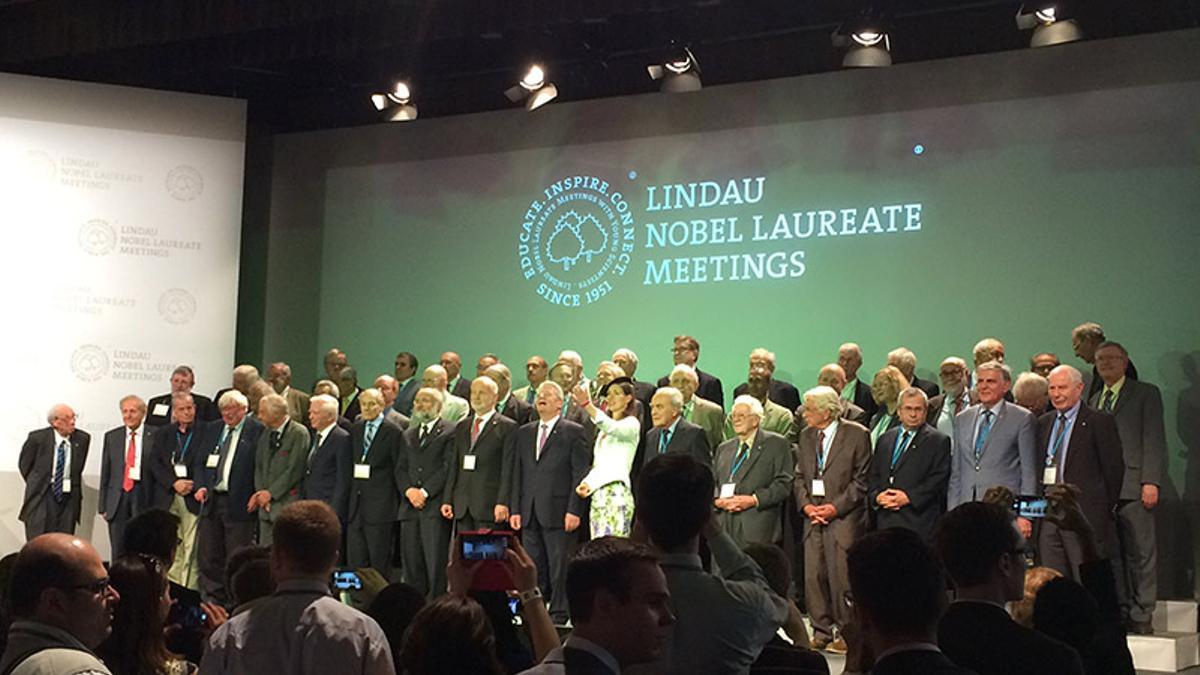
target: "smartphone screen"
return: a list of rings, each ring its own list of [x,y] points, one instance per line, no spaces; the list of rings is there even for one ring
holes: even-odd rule
[[[341,590],[362,590],[362,580],[354,570],[334,570],[332,581],[334,588]]]
[[[462,540],[462,551],[463,559],[471,561],[494,560],[505,560],[508,544],[508,535],[463,535]]]
[[[1018,516],[1028,519],[1032,519],[1043,518],[1046,514],[1048,503],[1047,499],[1043,497],[1018,497],[1014,502],[1013,507]]]

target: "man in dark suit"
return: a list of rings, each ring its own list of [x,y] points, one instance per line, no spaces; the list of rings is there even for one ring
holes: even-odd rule
[[[1043,486],[1067,483],[1080,488],[1079,506],[1095,531],[1102,556],[1115,557],[1116,550],[1111,540],[1116,531],[1113,513],[1118,501],[1124,471],[1121,442],[1115,421],[1111,415],[1094,410],[1081,402],[1084,386],[1080,372],[1072,366],[1062,364],[1050,372],[1049,395],[1054,409],[1037,419],[1038,454],[1046,461],[1041,477]],[[1039,527],[1038,548],[1042,564],[1079,581],[1078,569],[1083,560],[1076,533],[1064,531],[1051,521],[1043,520]]]
[[[501,363],[497,363],[490,366],[485,370],[484,375],[494,381],[497,385],[497,399],[496,408],[499,413],[514,422],[519,426],[528,421],[533,412],[532,405],[511,394],[511,371],[507,366]]]
[[[813,647],[844,653],[848,648],[843,634],[834,639],[834,626],[843,632],[850,621],[848,606],[841,600],[849,589],[845,553],[866,529],[863,505],[867,487],[867,477],[871,456],[869,433],[862,425],[837,418],[841,410],[840,398],[833,388],[819,386],[804,393],[806,427],[799,437],[794,486],[797,507],[806,520],[804,534],[805,600],[813,623]]]
[[[80,520],[82,485],[82,472],[90,445],[90,435],[75,428],[76,416],[74,411],[66,404],[57,404],[50,409],[46,419],[50,426],[30,432],[22,447],[19,457],[19,470],[26,484],[19,519],[24,523],[27,541],[47,532],[73,533]]]
[[[189,589],[198,589],[197,532],[201,505],[195,498],[198,479],[194,460],[196,456],[205,453],[216,444],[211,438],[212,424],[198,421],[192,393],[177,393],[172,396],[171,408],[172,422],[169,426],[159,427],[150,446],[149,462],[159,465],[159,469],[149,472],[154,486],[150,507],[167,510],[178,518],[178,543],[174,561],[168,573],[170,580]],[[172,482],[161,486],[155,476],[168,474]]]
[[[712,402],[723,409],[724,403],[723,387],[720,380],[714,376],[702,371],[696,366],[700,351],[700,345],[694,337],[681,335],[674,338],[673,357],[675,365],[685,364],[694,369],[698,379],[698,384],[695,395]],[[661,377],[657,383],[658,388],[670,386],[669,375]]]
[[[704,429],[681,418],[684,404],[682,392],[672,387],[665,387],[658,390],[650,400],[650,413],[653,426],[647,434],[645,448],[641,464],[634,473],[655,457],[669,453],[683,453],[688,454],[706,466],[712,466],[712,453]]]
[[[764,348],[756,348],[749,355],[750,372],[758,370],[764,372],[768,379],[767,398],[790,411],[795,411],[801,404],[800,396],[796,387],[790,383],[774,378],[774,374],[776,367],[776,354]],[[749,393],[749,383],[742,383],[735,388],[734,393],[735,397]]]
[[[857,541],[846,555],[855,622],[869,651],[879,656],[870,671],[874,675],[973,675],[971,671],[954,664],[937,646],[938,620],[946,605],[946,582],[941,566],[929,545],[917,533],[901,528],[874,532]]]
[[[1087,322],[1075,327],[1072,331],[1072,343],[1074,354],[1079,358],[1089,364],[1093,365],[1092,371],[1086,379],[1086,391],[1085,400],[1089,400],[1103,388],[1103,379],[1098,370],[1095,357],[1096,351],[1100,345],[1106,342],[1104,330],[1100,324],[1092,322]],[[1126,354],[1124,376],[1129,379],[1137,381],[1138,377],[1137,369]]]
[[[954,585],[956,597],[941,618],[938,629],[938,646],[954,663],[984,675],[1082,675],[1083,671],[1079,656],[1071,647],[1016,623],[1005,609],[1005,602],[1020,600],[1024,593],[1025,541],[1014,525],[1012,512],[1003,506],[981,502],[967,502],[947,513],[939,522],[935,536],[935,548]]]
[[[310,397],[308,393],[292,387],[292,370],[289,364],[282,362],[274,362],[268,368],[266,381],[272,386],[274,392],[284,397],[287,403],[288,415],[292,420],[302,425],[308,423],[308,411],[310,403]]]
[[[899,527],[914,531],[926,542],[931,542],[936,521],[944,510],[950,470],[950,438],[926,423],[927,398],[924,391],[915,386],[902,391],[897,412],[902,425],[885,432],[877,441],[868,477],[867,501],[877,530]]]
[[[231,386],[219,389],[212,399],[219,406],[220,400],[225,393],[236,390],[246,396],[249,406],[253,401],[251,397],[251,391],[255,384],[261,381],[260,374],[256,366],[248,364],[240,364],[233,369],[232,373]],[[250,412],[254,412],[253,407]]]
[[[910,350],[905,347],[899,347],[888,353],[887,364],[898,368],[912,386],[922,389],[931,398],[940,394],[940,389],[936,383],[917,377],[915,373],[917,362],[916,355]]]
[[[99,493],[99,514],[107,521],[113,558],[124,554],[124,530],[128,521],[146,509],[162,505],[152,503],[156,484],[166,487],[174,483],[173,474],[165,464],[152,460],[155,435],[143,424],[147,411],[145,402],[137,396],[129,395],[119,400],[123,425],[108,431],[104,437]]]
[[[763,409],[761,401],[745,394],[735,399],[730,415],[735,436],[716,448],[713,459],[714,472],[719,488],[714,504],[724,529],[739,546],[752,542],[772,544],[781,539],[783,506],[792,489],[793,475],[793,459],[789,445],[783,436],[762,429]]]
[[[374,387],[384,396],[384,417],[402,430],[408,429],[410,418],[405,414],[401,413],[395,409],[395,403],[397,399],[400,387],[398,382],[393,376],[386,374],[381,374],[374,380]]]
[[[353,468],[350,434],[337,424],[338,400],[330,395],[317,395],[310,399],[309,420],[313,433],[301,490],[302,499],[315,499],[323,501],[330,505],[338,515],[340,521],[345,523],[347,519],[347,505]]]
[[[619,348],[614,353],[611,360],[621,368],[625,375],[632,380],[635,391],[635,398],[648,408],[651,404],[651,400],[656,390],[654,384],[636,379],[635,374],[637,370],[639,361],[636,353],[627,348]]]
[[[442,352],[439,358],[439,364],[445,369],[447,377],[447,391],[456,396],[463,399],[468,399],[470,395],[470,382],[461,377],[462,363],[460,355],[452,351]]]
[[[488,375],[472,383],[471,398],[473,414],[458,424],[454,431],[449,452],[447,482],[440,508],[442,516],[453,523],[459,532],[502,526],[509,518],[513,443],[518,423],[509,417],[496,412],[496,398],[501,390],[492,378],[502,376],[496,369],[503,368],[501,363],[488,368]]]
[[[521,533],[522,542],[537,565],[539,584],[550,601],[550,616],[560,623],[568,619],[565,580],[567,562],[574,533],[580,525],[583,505],[575,489],[591,467],[592,449],[582,425],[562,418],[563,390],[556,382],[546,381],[539,387],[535,405],[538,418],[517,429],[514,450],[513,483],[510,504],[510,526]]]
[[[255,491],[250,500],[250,508],[257,511],[259,524],[259,544],[266,546],[272,544],[272,534],[275,518],[286,506],[299,499],[300,488],[306,468],[310,442],[310,437],[307,427],[291,419],[288,402],[281,394],[268,394],[259,401],[258,418],[265,428],[257,443],[255,459]]]
[[[363,390],[359,388],[358,383],[357,370],[350,366],[346,366],[338,373],[337,386],[341,395],[340,407],[343,416],[350,420],[356,420],[361,413],[361,404],[358,398]]]
[[[396,411],[406,416],[411,416],[414,398],[417,391],[421,386],[421,379],[416,377],[418,362],[414,355],[406,351],[402,351],[397,354],[394,365],[394,375],[398,383],[399,389],[393,406]]]
[[[445,491],[455,424],[440,417],[441,394],[434,389],[420,389],[414,400],[412,423],[402,436],[396,463],[396,484],[401,496],[399,513],[402,563],[405,582],[431,599],[444,593],[447,585],[446,572],[452,521],[442,516],[439,505],[445,501]],[[487,410],[495,417],[494,396]]]
[[[186,365],[180,365],[175,368],[170,379],[171,392],[150,398],[147,404],[148,414],[145,421],[147,425],[156,427],[165,426],[172,422],[173,395],[184,393],[191,395],[196,409],[195,419],[205,422],[216,420],[220,415],[214,402],[207,397],[194,392],[195,377],[192,368]]]
[[[254,492],[255,450],[264,426],[248,414],[248,401],[240,391],[231,390],[218,399],[222,420],[211,423],[206,438],[214,443],[211,448],[199,448],[193,458],[193,473],[198,477],[195,497],[202,505],[197,537],[200,588],[206,600],[223,604],[231,598],[225,585],[225,566],[228,556],[236,549],[254,543],[257,526],[257,516],[247,508]]]
[[[841,397],[845,400],[851,401],[864,411],[863,418],[865,426],[873,418],[877,411],[877,406],[871,392],[871,383],[863,381],[856,376],[863,363],[862,349],[855,343],[849,342],[841,345],[838,351],[837,364],[842,367],[846,378],[846,385],[841,391]]]
[[[1090,405],[1114,416],[1121,441],[1125,467],[1119,498],[1117,516],[1121,555],[1112,557],[1119,563],[1118,585],[1126,621],[1131,632],[1141,634],[1152,633],[1151,617],[1157,598],[1157,546],[1154,511],[1158,504],[1160,487],[1166,479],[1167,456],[1162,398],[1157,386],[1128,377],[1128,354],[1123,346],[1114,342],[1104,342],[1095,351],[1095,364],[1103,385],[1089,401]]]
[[[394,536],[394,524],[398,516],[400,490],[397,481],[396,465],[402,441],[402,430],[384,418],[384,398],[378,390],[366,389],[359,396],[362,408],[361,419],[354,423],[351,439],[352,476],[347,507],[347,564],[353,567],[372,567],[387,578],[391,572],[392,548]]]

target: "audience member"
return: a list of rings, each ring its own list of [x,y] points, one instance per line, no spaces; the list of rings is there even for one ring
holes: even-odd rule
[[[1012,617],[1015,622],[1027,628],[1033,628],[1033,614],[1034,602],[1038,592],[1048,581],[1064,576],[1059,572],[1051,568],[1042,566],[1030,567],[1025,571],[1023,592],[1022,599],[1009,602],[1009,610]]]
[[[388,640],[396,670],[396,675],[403,675],[403,667],[400,657],[404,634],[426,602],[425,594],[404,583],[393,583],[382,589],[367,606],[366,613],[378,623]]]
[[[506,675],[497,655],[495,634],[488,617],[478,602],[469,597],[449,593],[432,601],[417,613],[405,634],[400,653],[402,671],[407,675],[440,675],[452,673],[467,675]]]
[[[244,611],[255,601],[269,596],[275,592],[275,581],[271,578],[270,559],[271,549],[264,546],[248,545],[231,552],[224,574],[226,586],[230,591],[234,615]]]
[[[111,585],[121,596],[114,615],[111,634],[96,650],[114,675],[186,675],[195,672],[197,667],[169,651],[164,636],[164,629],[172,603],[165,566],[160,558],[142,554],[132,554],[115,559],[109,570]]]
[[[787,603],[787,618],[780,630],[766,644],[751,668],[750,674],[829,675],[829,667],[825,658],[811,648],[808,632],[799,609],[791,599],[794,593],[790,564],[786,553],[774,544],[750,543],[743,550],[761,569],[772,591]]]

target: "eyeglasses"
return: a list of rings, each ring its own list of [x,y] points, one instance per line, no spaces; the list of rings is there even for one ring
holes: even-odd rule
[[[103,594],[107,591],[111,584],[111,579],[107,576],[94,581],[71,585],[61,585],[56,587],[65,590],[85,590],[96,595]]]
[[[843,596],[843,600],[847,607],[852,609],[855,605],[855,601],[854,597],[850,591],[846,591]]]

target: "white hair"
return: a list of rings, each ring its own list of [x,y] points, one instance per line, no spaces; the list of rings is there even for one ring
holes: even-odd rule
[[[471,382],[472,386],[477,383],[482,383],[494,395],[498,395],[499,391],[499,386],[494,380],[486,376],[479,376]]]
[[[223,394],[218,401],[218,409],[223,410],[231,407],[238,406],[245,408],[249,408],[249,402],[245,395],[236,390],[229,390]]]
[[[565,400],[565,396],[561,386],[551,380],[547,380],[538,385],[537,394],[542,395],[543,391],[549,389],[561,400]]]
[[[1051,370],[1050,375],[1052,376],[1058,372],[1064,372],[1068,374],[1069,382],[1072,384],[1081,384],[1083,381],[1082,375],[1079,370],[1070,365],[1064,364],[1058,366]]]
[[[310,398],[310,410],[315,409],[330,415],[336,420],[339,410],[339,403],[335,398],[327,394],[319,394]]]
[[[1035,394],[1040,398],[1048,395],[1048,390],[1049,384],[1047,379],[1039,374],[1031,372],[1023,372],[1019,374],[1013,387],[1013,395],[1018,399],[1023,398],[1025,393]]]
[[[615,361],[618,356],[623,355],[631,362],[635,371],[638,364],[638,358],[635,352],[628,348],[618,348],[613,354],[612,359]]]
[[[993,370],[1000,371],[1004,380],[1007,382],[1012,382],[1012,374],[1011,369],[1007,365],[999,361],[993,360],[981,364],[976,367],[976,375],[985,370]]]
[[[741,405],[747,406],[751,414],[761,419],[764,415],[764,409],[762,403],[757,399],[752,396],[746,395],[742,395],[735,398],[731,411]]]
[[[841,416],[842,410],[840,396],[836,390],[828,386],[820,385],[805,391],[803,398],[806,409],[813,410],[823,410],[831,414],[835,420]]]
[[[673,377],[678,374],[681,374],[685,376],[694,383],[698,384],[699,381],[698,376],[695,370],[692,366],[685,364],[678,364],[673,368],[669,377]]]
[[[672,407],[678,411],[683,409],[684,405],[683,394],[676,388],[670,386],[658,388],[655,393],[655,397],[660,394],[665,394],[669,397]]]
[[[775,353],[765,348],[760,347],[755,349],[750,352],[749,359],[753,361],[756,357],[766,359],[771,365],[773,369],[776,365],[776,357]]]

